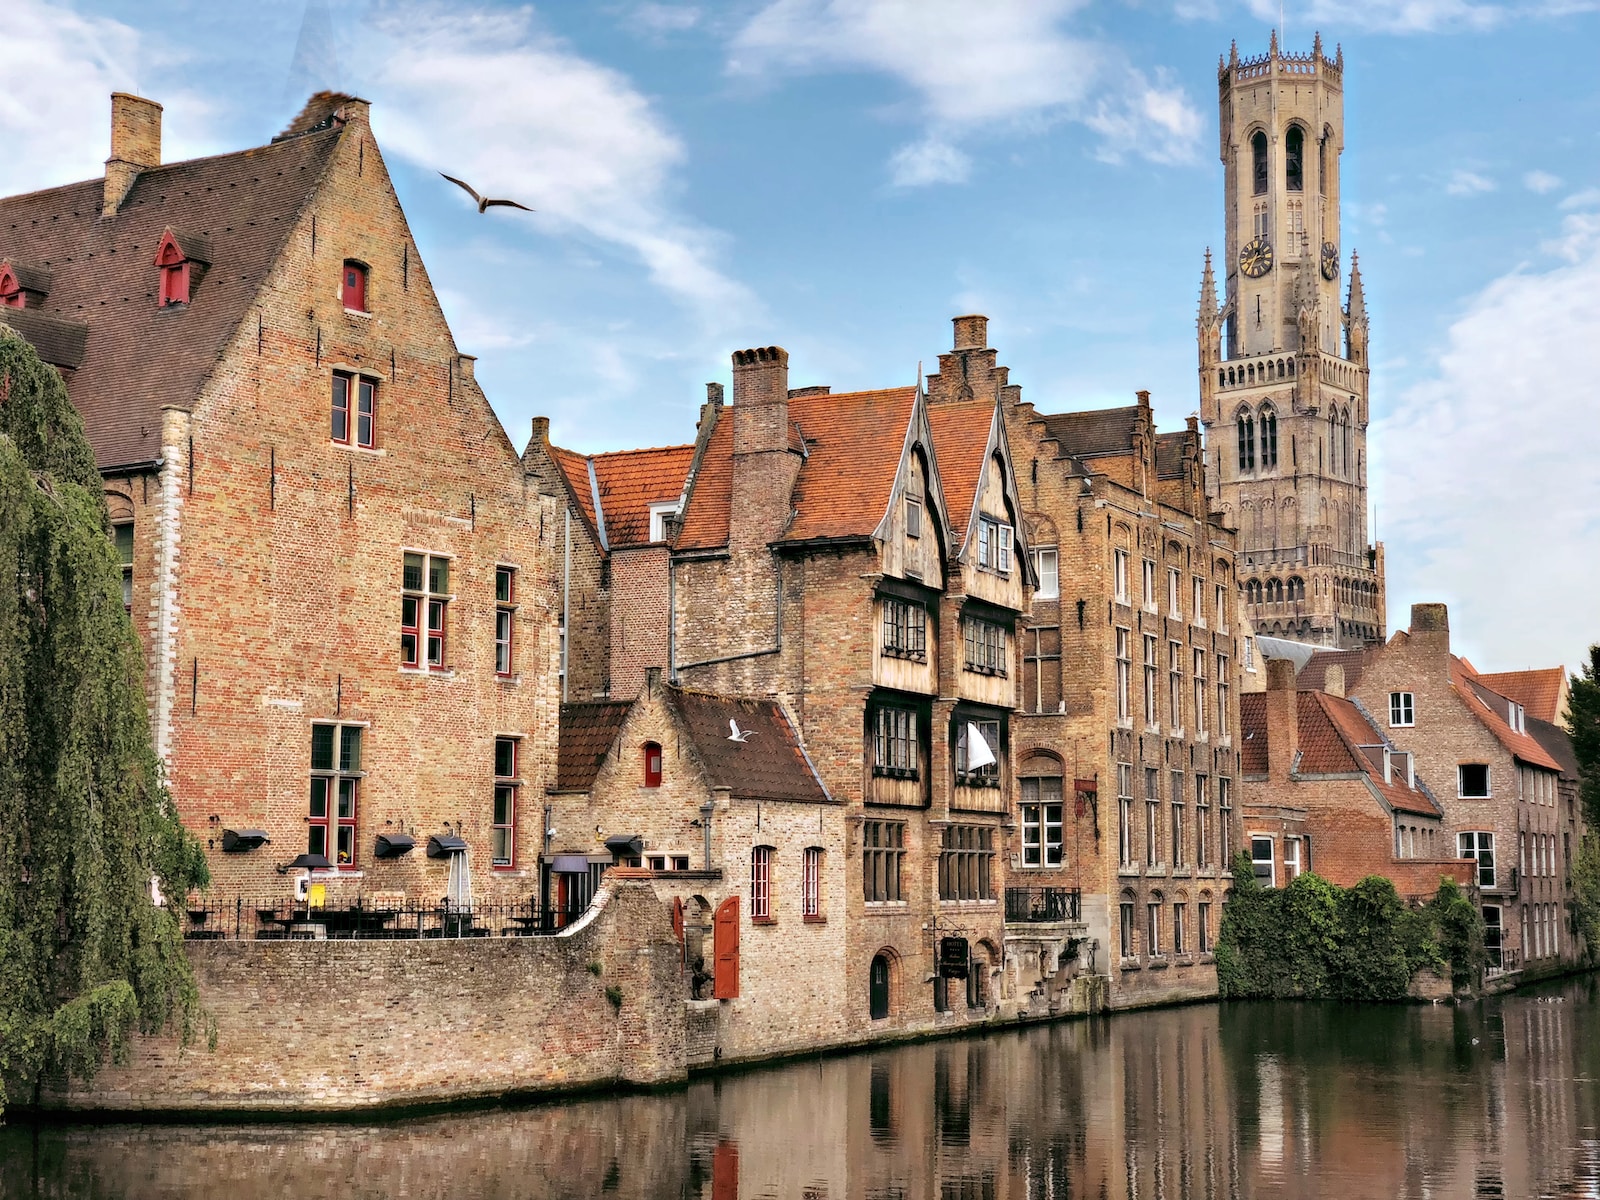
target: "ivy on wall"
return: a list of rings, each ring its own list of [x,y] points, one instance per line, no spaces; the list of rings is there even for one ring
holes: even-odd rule
[[[1443,880],[1437,896],[1421,909],[1407,908],[1389,879],[1373,875],[1346,889],[1311,873],[1304,873],[1282,889],[1264,888],[1256,878],[1248,854],[1241,853],[1233,864],[1234,889],[1226,908],[1216,950],[1219,991],[1224,998],[1292,998],[1385,1001],[1404,999],[1413,976],[1422,968],[1450,969],[1456,986],[1477,986],[1484,963],[1483,925],[1475,906],[1453,881]]]
[[[147,721],[139,645],[122,603],[120,567],[111,545],[102,482],[80,422],[59,376],[20,338],[0,327],[0,1112],[10,1090],[32,1092],[50,1071],[87,1076],[109,1055],[119,1055],[135,1028],[153,1033],[177,1018],[187,1035],[199,1010],[176,911],[189,890],[207,881],[200,844],[182,828],[162,780]],[[177,904],[161,908],[152,899],[152,881]]]

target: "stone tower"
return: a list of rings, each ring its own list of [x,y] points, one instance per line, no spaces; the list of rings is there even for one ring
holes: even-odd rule
[[[1236,45],[1219,67],[1220,151],[1224,166],[1225,254],[1216,267],[1207,251],[1198,320],[1200,398],[1211,469],[1207,476],[1213,503],[1239,532],[1238,575],[1249,619],[1259,633],[1349,648],[1384,638],[1383,546],[1367,542],[1368,325],[1358,265],[1352,254],[1346,292],[1340,231],[1339,162],[1343,150],[1342,51],[1326,57],[1319,34],[1309,55],[1282,53],[1274,33],[1267,55],[1241,60]],[[1224,295],[1219,305],[1216,276],[1224,276]]]

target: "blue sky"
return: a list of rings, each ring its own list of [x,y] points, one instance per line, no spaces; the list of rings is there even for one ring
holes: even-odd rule
[[[556,440],[584,451],[688,441],[706,380],[727,380],[732,349],[776,342],[790,349],[792,382],[848,389],[909,382],[949,344],[951,315],[979,310],[1025,398],[1053,410],[1120,404],[1147,387],[1168,429],[1196,408],[1194,317],[1203,250],[1222,241],[1214,67],[1232,39],[1259,53],[1280,16],[1277,0],[747,0],[718,4],[593,0],[521,5],[441,0],[301,0],[245,6],[192,0],[7,1],[7,51],[0,59],[0,126],[8,192],[98,175],[107,145],[107,93],[121,87],[163,101],[168,158],[256,145],[283,127],[311,86],[341,86],[374,101],[374,126],[457,338],[518,445],[534,414],[550,415]],[[1485,670],[1577,662],[1600,625],[1600,131],[1600,0],[1288,0],[1282,12],[1290,48],[1307,49],[1314,28],[1346,52],[1345,249],[1360,252],[1373,324],[1373,490],[1379,533],[1388,545],[1391,628],[1404,625],[1414,599],[1450,602],[1458,647]],[[437,169],[540,209],[476,215]]]

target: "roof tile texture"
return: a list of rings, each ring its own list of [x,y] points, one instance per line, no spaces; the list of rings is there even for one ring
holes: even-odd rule
[[[1554,668],[1484,674],[1479,674],[1478,679],[1493,691],[1523,705],[1527,715],[1545,722],[1558,722],[1560,715],[1558,711],[1565,679],[1565,669],[1561,667]]]
[[[561,705],[557,771],[555,787],[561,790],[586,790],[591,787],[631,707],[631,702],[572,702]]]

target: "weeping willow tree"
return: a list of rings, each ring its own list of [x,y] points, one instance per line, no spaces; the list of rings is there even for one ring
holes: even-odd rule
[[[195,986],[183,950],[176,911],[189,888],[204,884],[207,871],[199,845],[181,826],[162,780],[147,721],[139,646],[121,600],[120,566],[112,549],[101,481],[79,419],[60,379],[22,340],[0,325],[0,1112],[10,1094],[35,1099],[41,1079],[60,1071],[84,1079],[108,1056],[119,1056],[135,1029],[153,1033],[176,1020],[188,1034],[198,1008]],[[178,904],[162,908],[152,898],[152,879]]]

